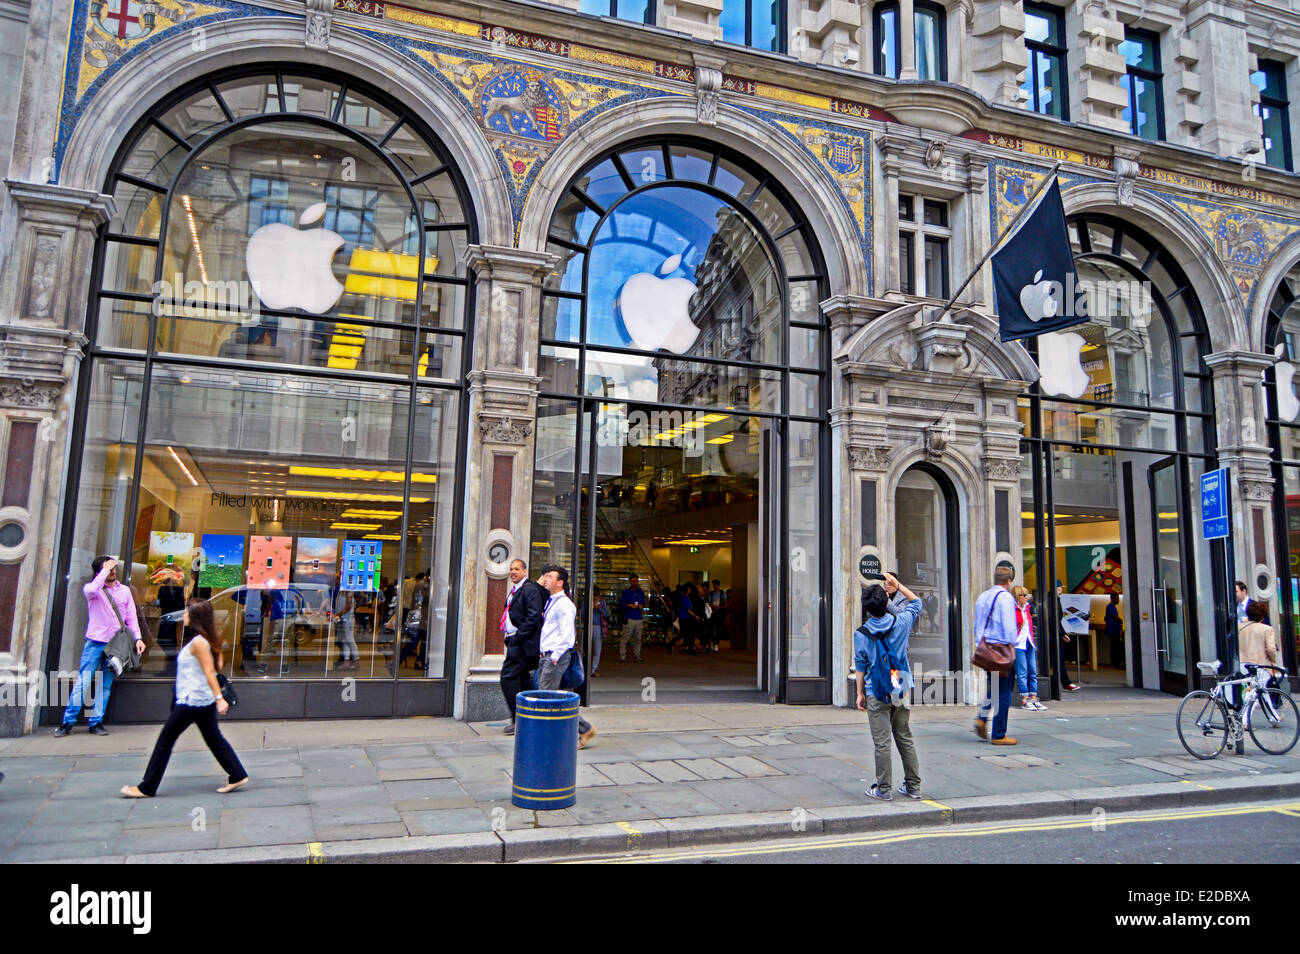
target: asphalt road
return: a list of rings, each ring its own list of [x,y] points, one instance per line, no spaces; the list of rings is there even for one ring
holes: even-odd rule
[[[927,863],[940,864],[1013,863],[1220,864],[1245,861],[1253,863],[1295,863],[1300,860],[1300,803],[1292,801],[1215,808],[1115,814],[1089,819],[1044,819],[980,825],[962,825],[871,834],[829,836],[655,851],[633,857],[614,855],[587,860],[612,863],[761,864],[858,864]]]

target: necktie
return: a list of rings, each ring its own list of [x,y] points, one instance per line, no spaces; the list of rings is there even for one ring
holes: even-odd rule
[[[517,589],[517,585],[511,589],[506,599],[504,609],[500,621],[500,629],[504,634],[507,630],[509,607]]]

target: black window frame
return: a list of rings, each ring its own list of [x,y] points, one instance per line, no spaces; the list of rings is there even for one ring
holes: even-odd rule
[[[1149,43],[1152,54],[1152,60],[1155,65],[1154,70],[1126,64],[1126,71],[1130,116],[1130,133],[1148,141],[1166,141],[1166,133],[1163,82],[1163,68],[1160,45],[1160,35],[1152,31],[1125,26],[1125,41]],[[1156,114],[1157,136],[1153,140],[1142,134],[1138,127],[1138,111],[1136,86],[1132,78],[1140,79],[1154,84],[1156,92]]]
[[[1042,3],[1032,3],[1025,0],[1024,13],[1054,20],[1056,34],[1060,41],[1059,46],[1043,41],[1030,40],[1026,34],[1025,44],[1029,62],[1026,77],[1031,90],[1030,108],[1038,114],[1069,121],[1068,48],[1064,45],[1065,31],[1065,16],[1062,8]],[[1036,65],[1039,58],[1058,59],[1057,74],[1060,78],[1060,89],[1054,90],[1055,96],[1054,102],[1060,105],[1060,114],[1044,111],[1041,106],[1041,92],[1038,81],[1039,72]]]
[[[873,7],[872,38],[873,71],[876,75],[898,80],[898,72],[901,67],[901,29],[900,24],[901,16],[899,3],[895,0],[883,0]],[[894,62],[896,69],[892,74],[886,72],[881,46],[883,39],[883,28],[884,16],[887,12],[893,14],[895,23],[894,38]]]
[[[1264,151],[1265,163],[1271,167],[1294,171],[1291,139],[1289,105],[1286,89],[1286,64],[1276,60],[1259,59],[1257,72],[1265,74],[1269,89],[1260,91],[1259,102],[1256,106],[1254,112],[1261,122],[1261,132],[1264,119],[1261,112],[1265,108],[1275,111],[1280,115],[1282,135],[1282,165],[1277,165],[1268,160],[1267,143]],[[1276,88],[1281,90],[1280,96],[1268,91]]]
[[[913,58],[915,68],[916,62],[917,17],[922,14],[934,15],[937,27],[937,43],[938,75],[934,77],[920,77],[918,68],[918,78],[922,80],[944,82],[948,82],[947,59],[947,9],[941,5],[927,0],[917,0],[913,7],[913,23],[911,27],[914,53]]]
[[[775,46],[771,48],[771,52],[784,53],[788,52],[788,0],[766,0],[767,4],[776,8],[777,14],[774,35]],[[754,10],[756,3],[761,0],[724,0],[724,8],[727,3],[743,3],[745,8],[744,25],[744,41],[737,41],[723,36],[723,42],[734,43],[757,49],[768,49],[764,47],[755,47],[753,40]]]

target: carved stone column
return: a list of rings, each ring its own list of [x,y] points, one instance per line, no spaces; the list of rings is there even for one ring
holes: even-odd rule
[[[1277,573],[1271,500],[1274,489],[1267,434],[1264,426],[1266,403],[1261,375],[1274,361],[1274,357],[1248,352],[1222,352],[1206,356],[1204,360],[1213,377],[1214,402],[1217,424],[1218,465],[1231,468],[1233,536],[1236,578],[1246,582],[1254,599],[1273,599],[1276,595],[1274,583]]]
[[[507,592],[508,563],[516,557],[528,561],[532,492],[533,434],[540,377],[536,372],[543,284],[559,263],[556,255],[481,245],[467,248],[466,263],[476,277],[475,366],[468,379],[470,433],[466,476],[464,577],[458,659],[455,716],[472,722],[505,717],[507,711],[498,686],[504,648],[498,622]]]
[[[113,198],[92,192],[10,180],[4,217],[9,244],[0,273],[0,681],[11,684],[0,692],[14,691],[12,700],[0,707],[0,737],[32,731],[34,712],[27,707],[27,678],[40,670],[45,650],[49,587],[58,536],[62,475],[75,378],[86,341],[83,335],[95,232],[112,214]]]

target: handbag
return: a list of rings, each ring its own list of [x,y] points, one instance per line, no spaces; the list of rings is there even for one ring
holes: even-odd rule
[[[220,688],[222,697],[232,709],[239,705],[239,698],[229,678],[223,673],[218,673],[216,677]]]
[[[108,663],[114,670],[115,675],[120,676],[123,672],[139,669],[142,655],[136,651],[136,639],[125,625],[115,601],[109,593],[103,593],[107,600],[119,625],[118,630],[108,642],[105,652]]]
[[[982,636],[972,656],[972,664],[991,673],[995,672],[1005,677],[1015,670],[1015,643],[991,643]],[[982,629],[987,629],[993,612],[997,604],[997,595],[995,595]]]
[[[585,672],[581,655],[576,646],[572,650],[570,663],[561,679],[560,689],[572,690],[581,687],[585,680]]]

